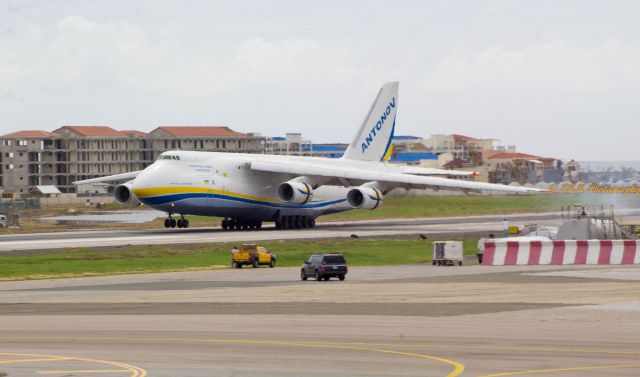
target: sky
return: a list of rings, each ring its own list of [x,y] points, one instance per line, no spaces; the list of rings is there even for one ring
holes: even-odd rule
[[[186,1],[0,0],[0,134],[23,129],[53,130],[64,125],[106,125],[118,129],[151,130],[162,125],[224,125],[238,131],[277,136],[296,131],[315,142],[348,142],[360,125],[380,86],[387,81],[400,81],[396,134],[422,136],[457,133],[475,137],[499,139],[503,145],[516,145],[519,151],[540,156],[584,160],[640,160],[637,146],[640,133],[640,1],[539,0],[477,1]]]

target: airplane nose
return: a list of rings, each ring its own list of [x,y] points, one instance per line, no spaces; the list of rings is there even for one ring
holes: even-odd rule
[[[131,190],[135,196],[137,196],[143,203],[148,204],[146,200],[145,200],[150,194],[149,190],[153,188],[158,186],[156,181],[158,180],[159,176],[156,167],[150,166],[145,169],[137,175],[135,179],[131,183]]]
[[[146,188],[153,187],[154,183],[158,177],[157,170],[157,166],[149,166],[139,173],[135,179],[133,180],[132,185],[133,190]]]

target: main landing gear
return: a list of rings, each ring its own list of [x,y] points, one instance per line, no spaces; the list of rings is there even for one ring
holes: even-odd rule
[[[283,216],[278,218],[275,222],[276,229],[291,229],[312,228],[316,226],[315,218],[304,216]],[[222,230],[258,230],[262,228],[262,221],[231,218],[225,218],[222,222]]]
[[[290,229],[311,228],[315,227],[315,219],[311,217],[303,216],[284,216],[275,221],[276,229]]]
[[[177,220],[172,218],[170,213],[168,217],[168,218],[164,220],[164,227],[167,228],[188,228],[189,226],[189,220],[185,219],[183,215],[180,215],[180,219]]]
[[[232,219],[225,218],[222,222],[222,230],[258,230],[262,228],[262,222],[253,220],[247,220],[231,218]]]

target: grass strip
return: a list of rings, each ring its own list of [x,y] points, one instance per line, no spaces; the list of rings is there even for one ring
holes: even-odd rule
[[[133,246],[102,248],[76,248],[23,255],[0,256],[0,280],[19,280],[142,273],[228,268],[230,264],[232,243],[204,243],[200,244]],[[416,238],[338,239],[303,241],[272,241],[260,243],[277,255],[277,267],[300,266],[309,255],[316,253],[340,253],[344,254],[350,266],[375,266],[431,262],[432,240],[424,240]],[[464,241],[465,254],[475,254],[478,240],[468,239]]]

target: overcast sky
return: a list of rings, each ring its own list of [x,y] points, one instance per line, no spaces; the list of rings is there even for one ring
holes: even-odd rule
[[[344,1],[104,1],[0,0],[0,133],[24,129],[52,130],[62,125],[106,125],[116,128],[148,131],[160,125],[226,125],[238,131],[277,135],[296,131],[317,142],[350,141],[380,86],[387,81],[400,80],[400,95],[396,134],[423,136],[454,133],[501,140],[504,145],[516,144],[519,151],[545,156],[586,160],[640,160],[640,1],[626,1]]]

